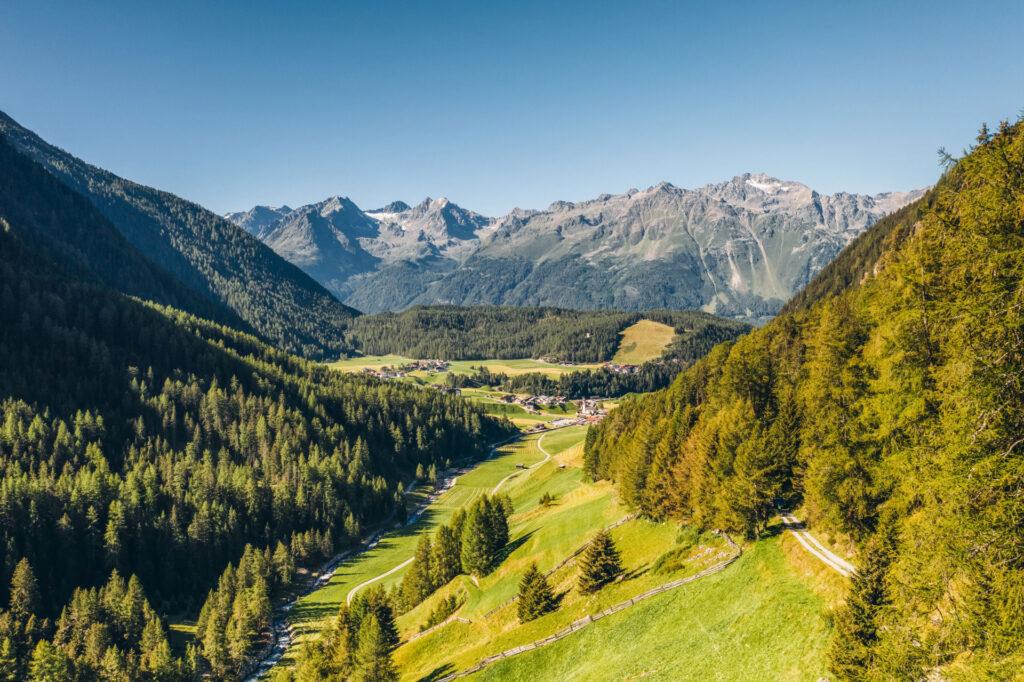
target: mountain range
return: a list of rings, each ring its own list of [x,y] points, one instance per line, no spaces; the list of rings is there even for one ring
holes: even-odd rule
[[[356,312],[344,305],[309,276],[231,222],[178,196],[129,181],[53,146],[0,111],[0,137],[10,146],[3,152],[8,161],[0,170],[0,184],[42,196],[55,197],[54,180],[78,196],[59,203],[66,207],[60,215],[32,216],[39,235],[64,251],[77,248],[74,263],[122,292],[166,304],[259,336],[285,350],[314,358],[336,356],[344,352],[343,331]],[[25,213],[16,194],[7,209],[15,213]],[[21,155],[38,165],[20,163],[11,154]],[[48,173],[52,180],[38,177],[40,172]]]
[[[338,196],[295,209],[263,206],[225,216],[312,276],[345,303],[367,313],[394,310],[422,304],[503,304],[639,310],[656,308],[697,309],[754,322],[767,320],[850,242],[880,218],[921,197],[923,190],[868,195],[847,193],[821,194],[800,183],[750,173],[688,191],[668,183],[576,203],[557,201],[544,210],[516,209],[500,219],[483,216],[444,199],[426,199],[415,207],[399,201],[379,209],[363,211],[348,198]]]

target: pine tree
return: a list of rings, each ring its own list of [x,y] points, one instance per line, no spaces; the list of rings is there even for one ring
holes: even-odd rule
[[[20,618],[26,618],[31,615],[38,614],[40,606],[40,595],[37,581],[31,566],[26,558],[22,558],[16,566],[12,576],[9,601],[9,609]]]
[[[274,551],[272,561],[274,572],[278,585],[285,586],[290,584],[294,574],[295,566],[293,558],[283,542],[278,541]]]
[[[535,562],[531,564],[520,581],[517,606],[519,621],[523,623],[533,620],[555,608],[555,600],[550,586],[546,578],[538,569]]]
[[[438,588],[447,584],[457,576],[461,571],[460,546],[454,530],[448,526],[441,526],[437,532],[433,546],[433,555],[432,564],[434,585]]]
[[[869,540],[862,555],[861,566],[853,578],[850,592],[845,603],[838,613],[836,619],[836,631],[829,649],[830,669],[840,680],[859,680],[867,677],[872,665],[873,649],[879,637],[879,613],[890,601],[886,584],[886,576],[895,555],[895,534],[891,519],[885,518],[880,526],[878,533]]]
[[[10,637],[4,637],[0,645],[0,682],[16,682],[19,678],[19,669],[18,660],[13,642]]]
[[[497,496],[488,500],[488,514],[492,552],[496,558],[508,543],[509,539],[509,533],[508,518],[511,514],[511,500],[506,496]]]
[[[355,653],[355,673],[353,678],[361,682],[392,682],[398,679],[397,671],[391,657],[391,647],[383,627],[375,613],[370,613],[361,623],[358,634],[358,643]]]
[[[490,570],[493,562],[490,521],[480,501],[472,506],[464,522],[461,540],[461,559],[463,571],[472,575],[484,575]]]
[[[403,579],[401,586],[401,600],[406,608],[411,608],[418,604],[428,597],[436,588],[434,580],[433,557],[432,544],[429,535],[425,534],[420,537],[414,556],[413,562]]]
[[[595,592],[614,580],[622,573],[622,568],[620,555],[610,534],[603,530],[598,532],[580,558],[580,574],[578,584],[580,591],[586,594]]]

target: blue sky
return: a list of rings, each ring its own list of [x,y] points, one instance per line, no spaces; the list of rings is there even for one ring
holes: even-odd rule
[[[178,194],[221,212],[263,203],[295,205],[342,193],[365,208],[440,195],[488,215],[651,185],[663,179],[687,188],[760,170],[828,192],[903,190],[932,183],[938,172],[936,149],[943,145],[955,151],[970,143],[980,122],[1015,116],[1024,104],[1024,2],[864,2],[519,2],[206,3],[55,2],[6,0],[0,22],[0,108],[53,143],[119,174]]]

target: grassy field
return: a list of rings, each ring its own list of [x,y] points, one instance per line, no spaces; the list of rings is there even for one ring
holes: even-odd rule
[[[675,336],[675,330],[670,326],[650,320],[641,320],[621,332],[622,337],[617,352],[611,361],[622,364],[638,364],[661,357],[666,347],[671,343]]]
[[[724,572],[645,601],[546,648],[504,661],[477,674],[470,679],[539,681],[574,679],[613,680],[646,678],[668,680],[738,679],[817,680],[826,673],[822,654],[830,633],[829,613],[843,595],[844,581],[804,551],[790,535],[775,536],[749,546],[744,555]],[[431,680],[468,667],[485,657],[549,635],[579,618],[717,562],[725,549],[715,536],[698,536],[695,530],[634,519],[612,532],[628,572],[627,579],[587,598],[572,590],[577,574],[574,564],[558,570],[549,579],[561,600],[558,610],[526,625],[518,624],[514,604],[502,605],[515,594],[518,580],[529,563],[535,560],[543,572],[550,569],[595,531],[626,514],[608,485],[584,483],[579,467],[582,447],[571,430],[552,433],[544,443],[548,449],[567,446],[554,460],[507,487],[517,508],[513,523],[513,551],[497,570],[476,584],[462,576],[398,620],[404,639],[416,632],[439,600],[455,593],[465,602],[457,614],[471,623],[454,622],[402,646],[394,653],[403,680]],[[537,501],[545,490],[556,496],[554,507],[542,508]]]
[[[433,533],[439,525],[446,523],[455,511],[465,506],[482,493],[491,491],[496,484],[514,474],[527,475],[517,468],[515,464],[531,465],[545,458],[537,446],[538,439],[543,438],[545,448],[554,453],[559,448],[566,448],[583,440],[584,426],[571,428],[546,434],[526,436],[522,440],[500,448],[496,455],[457,479],[455,485],[428,508],[416,523],[388,534],[382,538],[376,547],[341,565],[330,582],[324,587],[300,599],[289,616],[296,627],[299,643],[322,628],[324,619],[333,617],[353,587],[400,564],[412,555],[421,533]],[[387,587],[401,581],[404,569],[388,576],[377,583]],[[298,649],[294,646],[290,653],[294,655]],[[576,432],[570,437],[563,434],[567,432]]]
[[[479,367],[487,367],[492,373],[502,373],[511,376],[528,373],[537,372],[556,377],[568,372],[591,369],[601,365],[597,364],[562,365],[530,359],[514,359],[508,360],[489,359],[485,360],[450,361],[448,372],[459,374],[471,374]],[[381,356],[362,356],[336,361],[329,365],[339,371],[356,372],[365,369],[379,369],[386,366],[399,366],[412,361],[412,359],[396,355],[385,355]],[[422,372],[412,372],[411,376],[435,382],[442,380],[445,372],[432,373]]]
[[[582,470],[582,443],[587,427],[573,427],[525,438],[458,479],[457,484],[434,503],[416,524],[389,534],[373,549],[341,567],[328,586],[302,599],[291,613],[300,642],[311,637],[337,610],[352,588],[401,564],[411,556],[421,533],[430,533],[478,495],[498,489],[510,495],[514,505],[508,555],[494,572],[475,581],[462,575],[397,620],[404,643],[393,654],[403,680],[431,680],[469,667],[485,657],[549,635],[582,617],[720,561],[729,551],[719,537],[672,524],[634,519],[612,530],[627,572],[625,579],[587,597],[574,589],[578,573],[574,562],[556,570],[549,578],[559,600],[559,609],[527,624],[519,624],[513,599],[525,568],[532,562],[549,572],[600,529],[624,518],[630,511],[620,504],[611,483],[585,481]],[[747,547],[740,559],[725,571],[644,601],[547,647],[495,664],[471,679],[540,681],[569,679],[610,680],[649,678],[661,680],[734,679],[817,680],[824,675],[823,650],[831,629],[828,613],[841,597],[844,581],[806,554],[790,535],[776,535]],[[462,603],[457,615],[471,622],[455,621],[410,642],[440,600],[454,593]],[[516,469],[516,464],[532,465],[545,459],[537,444],[540,439],[551,460],[528,470]],[[386,587],[399,583],[406,567],[378,581]],[[553,505],[539,503],[544,493],[554,496]]]
[[[656,680],[817,680],[827,676],[822,653],[830,633],[827,595],[807,584],[784,548],[784,539],[777,536],[755,544],[728,570],[656,597],[600,621],[574,635],[538,650],[495,664],[468,679],[535,682],[572,679],[601,680],[645,679]]]

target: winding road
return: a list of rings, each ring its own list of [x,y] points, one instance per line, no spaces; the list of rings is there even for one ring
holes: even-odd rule
[[[537,442],[537,448],[546,456],[543,460],[527,467],[525,467],[525,471],[539,467],[551,459],[552,454],[545,449],[542,444],[543,440],[550,432],[550,430],[541,435]],[[517,469],[497,483],[491,492],[492,495],[496,494],[502,486],[504,484],[509,480],[519,474],[522,470]]]
[[[791,531],[801,545],[811,554],[817,558],[827,566],[845,577],[851,577],[857,572],[855,566],[827,548],[814,537],[806,528],[805,524],[791,514],[783,513],[780,516],[785,527]]]

